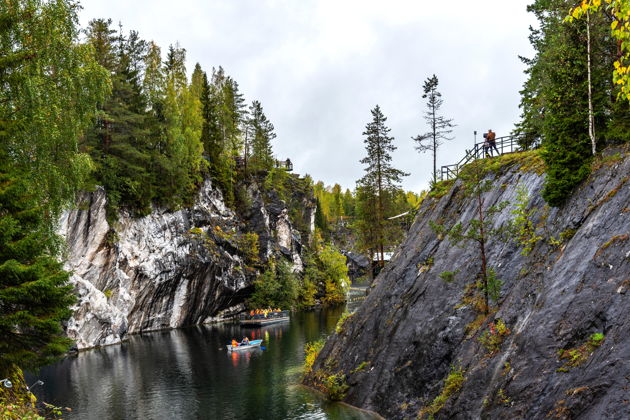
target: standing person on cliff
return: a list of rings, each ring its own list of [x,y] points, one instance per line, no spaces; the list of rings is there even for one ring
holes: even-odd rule
[[[486,138],[487,141],[489,146],[488,148],[490,152],[491,157],[492,155],[492,149],[493,147],[496,152],[498,157],[500,154],[496,146],[496,133],[491,130],[493,129],[489,129]]]

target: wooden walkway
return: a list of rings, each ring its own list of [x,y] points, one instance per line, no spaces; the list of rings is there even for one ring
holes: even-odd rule
[[[449,165],[445,165],[441,167],[440,178],[442,181],[456,178],[462,167],[469,163],[481,158],[485,158],[483,148],[484,142],[475,143],[473,150],[466,150],[466,155],[457,163]],[[518,141],[522,139],[522,136],[505,136],[496,138],[496,146],[500,155],[534,149],[539,147],[540,143],[539,142],[535,142],[525,147]],[[496,155],[496,151],[493,147],[490,152]]]

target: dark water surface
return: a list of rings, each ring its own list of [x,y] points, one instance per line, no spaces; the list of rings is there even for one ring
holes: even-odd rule
[[[131,337],[127,343],[84,352],[42,369],[38,376],[46,383],[33,389],[38,398],[56,405],[72,408],[72,412],[63,415],[68,419],[333,419],[373,419],[370,415],[341,404],[325,402],[319,394],[298,385],[304,356],[304,344],[330,334],[344,308],[340,307],[292,314],[291,322],[257,328],[242,329],[238,324],[224,324],[150,333]],[[262,338],[265,349],[228,354],[224,346],[233,338],[241,339],[245,333],[251,338]]]

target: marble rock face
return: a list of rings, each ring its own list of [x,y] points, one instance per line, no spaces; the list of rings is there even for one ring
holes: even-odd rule
[[[116,221],[110,225],[106,216],[107,196],[102,188],[81,195],[75,208],[63,213],[58,231],[66,239],[65,268],[72,272],[71,280],[77,297],[73,315],[66,325],[66,334],[76,341],[76,348],[81,349],[118,343],[131,333],[198,324],[216,320],[242,309],[242,302],[256,275],[244,269],[243,251],[238,248],[238,241],[229,238],[252,231],[259,234],[263,259],[277,253],[293,263],[294,271],[302,270],[299,235],[292,226],[284,208],[277,215],[267,210],[258,190],[251,190],[249,218],[242,218],[225,205],[221,193],[206,179],[193,207],[171,212],[156,208],[148,216],[137,218],[125,212],[119,213]]]

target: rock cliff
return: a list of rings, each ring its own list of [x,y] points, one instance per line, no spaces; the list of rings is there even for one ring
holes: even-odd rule
[[[251,242],[244,241],[251,232],[257,233],[260,262],[274,254],[283,255],[293,262],[294,271],[302,271],[301,234],[293,227],[284,203],[280,200],[270,200],[253,182],[246,188],[248,207],[241,216],[225,206],[221,193],[206,179],[193,206],[175,211],[156,209],[146,217],[137,218],[125,212],[119,214],[115,223],[109,224],[106,215],[106,193],[102,188],[82,195],[76,208],[65,213],[60,224],[60,233],[67,241],[66,269],[70,270],[78,299],[72,318],[67,322],[66,331],[80,349],[117,343],[124,339],[127,334],[204,323],[241,309],[244,298],[251,288],[257,267],[246,260],[251,257]],[[310,197],[303,197],[302,216],[307,222],[313,218],[314,212]]]
[[[487,176],[495,187],[484,195],[484,209],[505,201],[511,202],[493,218],[495,229],[514,219],[519,187],[527,190],[530,198],[526,206],[538,239],[527,256],[520,241],[496,237],[487,244],[488,258],[503,284],[498,302],[487,317],[479,307],[481,292],[473,286],[480,272],[479,249],[473,242],[458,248],[431,226],[431,222],[452,226],[461,221],[465,226],[475,215],[475,200],[465,197],[460,179],[443,196],[425,199],[406,239],[390,263],[375,280],[370,294],[362,305],[325,344],[305,382],[323,389],[335,386],[345,392],[344,401],[394,419],[426,417],[465,419],[535,419],[548,418],[613,419],[630,418],[630,226],[630,157],[627,151],[609,151],[592,175],[562,208],[548,208],[540,196],[544,176],[531,169],[537,157],[505,157],[505,164]]]

